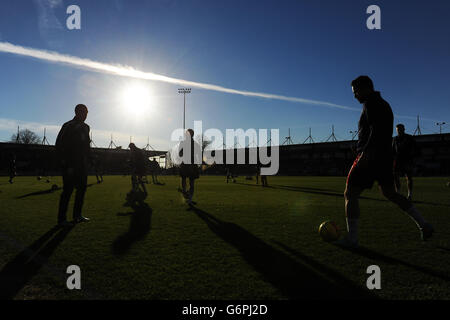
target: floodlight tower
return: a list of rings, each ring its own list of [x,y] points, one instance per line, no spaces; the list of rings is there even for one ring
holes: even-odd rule
[[[96,147],[97,149],[97,147],[93,140],[92,135],[92,131],[90,134],[90,147],[92,147],[92,145]]]
[[[352,131],[352,130],[348,132],[351,134],[352,134],[352,142],[357,135],[358,133],[358,131]]]
[[[114,143],[112,134],[111,133],[111,138],[110,143],[108,148],[111,149],[113,148],[113,145],[116,149],[117,147],[118,146]]]
[[[305,140],[303,143],[304,145],[308,140],[309,142],[310,143],[314,143],[314,141],[311,134],[311,128],[309,128],[309,135]]]
[[[191,88],[179,88],[178,91],[179,95],[180,94],[182,93],[184,96],[184,100],[183,117],[183,127],[184,131],[186,129],[185,126],[185,106],[186,104],[185,95],[191,93]]]
[[[288,130],[288,135],[289,136],[285,137],[285,141],[281,144],[284,145],[286,142],[288,145],[293,144],[293,142],[291,138],[290,131],[290,127]]]
[[[272,144],[271,137],[271,130],[268,130],[269,135],[268,140],[263,146],[267,146],[271,147],[271,142]]]
[[[441,135],[442,133],[442,126],[446,124],[446,122],[437,122],[436,125],[439,126],[440,130],[441,131],[439,131]]]
[[[332,125],[332,132],[331,134],[326,141],[327,143],[330,139],[331,140],[335,142],[337,142],[337,139],[334,132],[334,125]]]
[[[49,145],[48,139],[46,137],[46,128],[44,128],[44,135],[42,141],[42,145]]]
[[[148,136],[147,144],[144,148],[144,150],[149,151],[151,150],[149,149],[155,150],[149,143],[149,138]]]
[[[416,135],[416,133],[419,135],[423,134],[421,132],[420,123],[419,114],[417,117],[417,126],[413,134],[414,135]]]

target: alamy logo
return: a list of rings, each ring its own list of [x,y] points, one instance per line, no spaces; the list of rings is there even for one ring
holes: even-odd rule
[[[71,5],[67,7],[66,13],[71,15],[66,19],[66,25],[69,30],[75,30],[73,29],[80,30],[81,28],[81,10],[79,6],[75,5]]]
[[[178,142],[170,151],[171,160],[175,165],[186,164],[195,164],[199,165],[205,163],[209,165],[216,164],[259,164],[261,167],[261,175],[274,175],[278,172],[279,166],[279,129],[270,129],[270,139],[273,145],[267,147],[268,135],[268,129],[248,129],[245,131],[242,129],[226,129],[225,138],[223,133],[219,129],[211,128],[203,132],[202,127],[202,121],[194,121],[194,136],[182,129],[176,129],[171,136],[171,141]],[[255,143],[254,147],[248,148],[248,159],[246,159],[246,148],[244,148],[246,139]],[[212,143],[204,148],[203,139],[204,136],[210,138]],[[195,141],[195,136],[200,138]],[[259,143],[255,142],[257,139]]]
[[[79,266],[75,265],[71,265],[67,267],[66,273],[71,275],[67,278],[66,285],[69,290],[71,290],[75,289],[80,290],[81,288],[81,270]]]
[[[367,268],[366,272],[367,274],[371,274],[368,278],[366,282],[366,285],[369,290],[377,289],[381,289],[381,270],[379,266],[377,265],[372,265]]]
[[[367,18],[366,23],[366,25],[369,30],[380,29],[381,29],[381,10],[379,6],[375,5],[371,5],[367,8],[366,13],[368,14],[372,14]]]

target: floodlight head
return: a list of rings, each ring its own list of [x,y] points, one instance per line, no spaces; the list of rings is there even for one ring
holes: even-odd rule
[[[185,93],[183,94],[187,93],[191,93],[191,88],[179,88],[178,91],[178,93]]]

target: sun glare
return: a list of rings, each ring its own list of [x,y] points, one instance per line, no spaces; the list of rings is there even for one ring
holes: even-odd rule
[[[152,96],[149,89],[142,85],[134,84],[136,85],[131,85],[124,90],[122,94],[122,104],[125,109],[127,113],[130,113],[136,116],[143,115],[151,110],[152,106]]]

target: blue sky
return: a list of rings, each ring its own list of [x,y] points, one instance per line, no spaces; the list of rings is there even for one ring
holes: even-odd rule
[[[92,0],[86,1],[44,0],[0,1],[0,41],[20,46],[49,51],[114,65],[129,66],[144,72],[151,72],[175,78],[218,85],[238,90],[260,92],[327,102],[355,109],[349,110],[320,105],[244,96],[195,88],[187,97],[187,126],[192,127],[194,120],[203,120],[203,129],[250,128],[279,128],[281,144],[290,127],[293,141],[300,144],[307,138],[310,126],[315,141],[324,141],[330,134],[333,124],[337,138],[344,140],[352,138],[349,130],[356,130],[361,106],[353,97],[349,82],[361,73],[369,75],[382,95],[391,105],[396,116],[395,123],[404,123],[411,134],[416,126],[416,116],[420,114],[423,134],[439,132],[436,121],[450,122],[450,28],[448,21],[450,2],[442,0],[420,1],[249,1],[182,1]],[[160,149],[169,149],[171,131],[182,126],[183,97],[176,92],[180,85],[127,78],[0,52],[0,84],[2,95],[0,102],[0,141],[8,141],[18,126],[31,129],[42,135],[46,126],[48,140],[53,144],[60,125],[73,117],[73,107],[80,102],[86,104],[90,111],[87,122],[92,128],[95,145],[108,146],[111,133],[117,145],[126,146],[130,136],[139,145],[144,146],[149,136],[151,146]],[[144,86],[150,95],[148,109],[145,113],[137,115],[127,109],[123,100],[126,89],[137,85]],[[66,25],[66,7],[76,3],[81,9],[81,30],[67,30]],[[366,25],[366,7],[376,3],[381,9],[381,30],[367,30]],[[445,125],[442,130],[448,133],[450,125]]]

